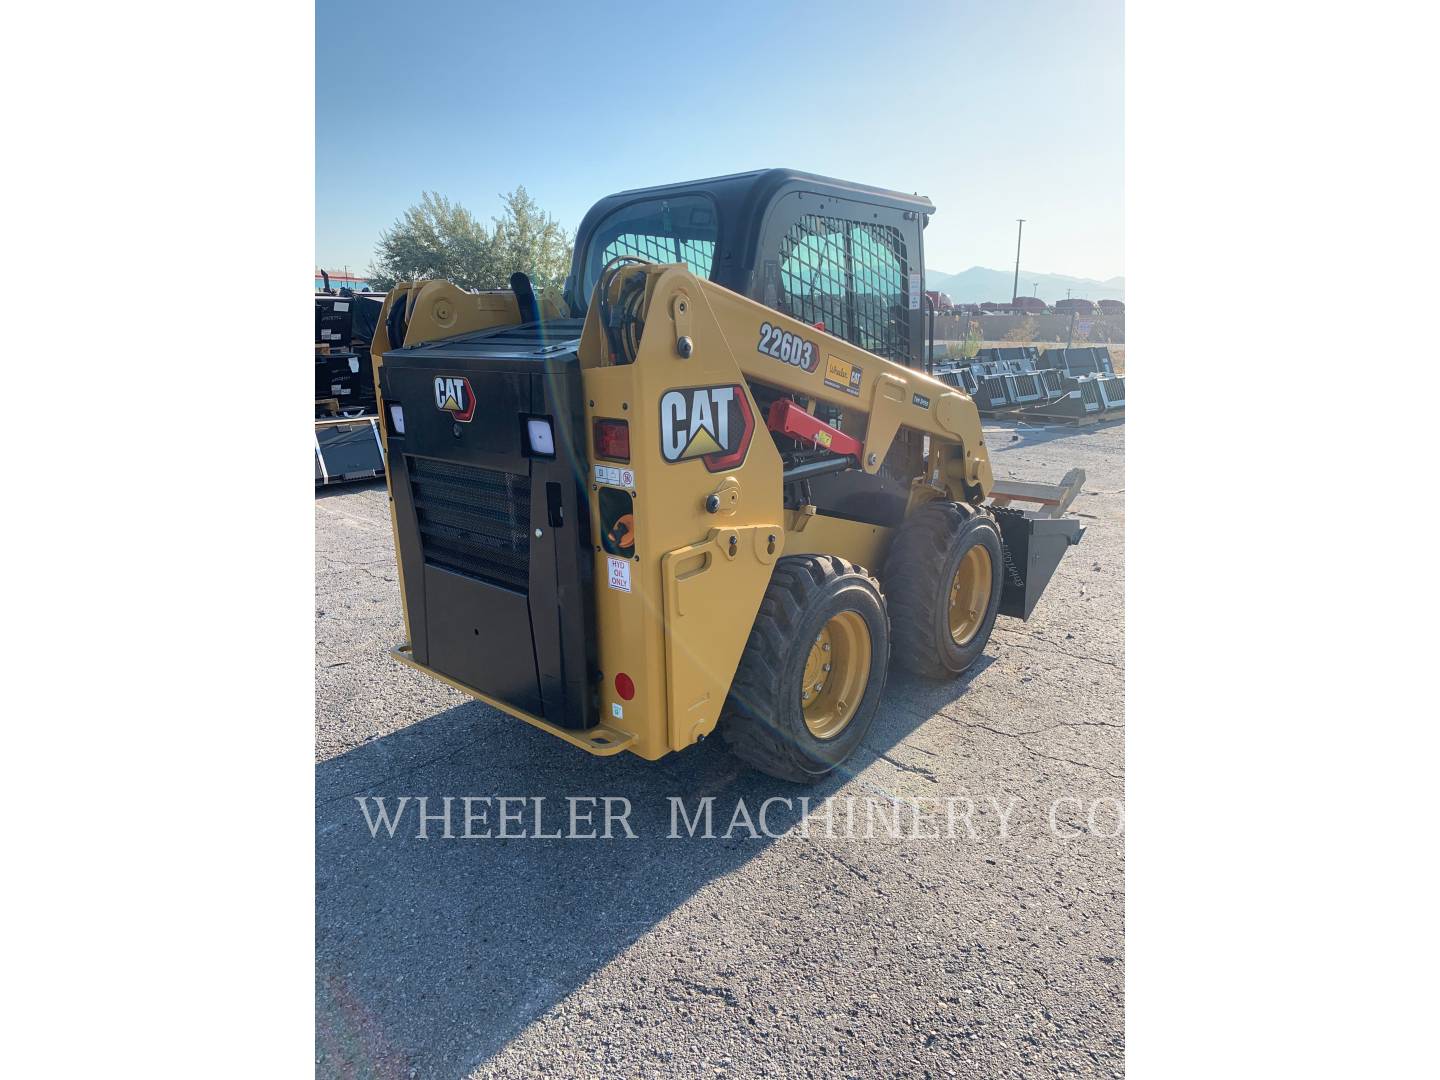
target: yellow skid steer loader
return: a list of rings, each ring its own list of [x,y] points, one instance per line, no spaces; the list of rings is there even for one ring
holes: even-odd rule
[[[408,640],[394,655],[469,694],[598,756],[630,751],[652,761],[720,731],[735,754],[765,773],[807,782],[833,771],[862,740],[882,696],[889,660],[933,679],[958,677],[982,655],[997,615],[1027,619],[1080,525],[1061,514],[1084,477],[1075,471],[1060,485],[996,485],[975,402],[925,373],[932,354],[924,299],[923,231],[935,209],[928,199],[787,170],[769,170],[614,194],[595,205],[582,222],[563,298],[539,297],[519,273],[508,291],[468,294],[443,281],[404,283],[387,296],[372,347]]]

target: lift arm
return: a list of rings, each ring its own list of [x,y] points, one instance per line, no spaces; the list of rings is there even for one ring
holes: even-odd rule
[[[967,395],[919,371],[894,363],[851,343],[691,274],[682,264],[625,266],[596,287],[607,290],[607,303],[590,305],[581,346],[582,366],[599,367],[634,361],[625,351],[626,334],[608,335],[600,320],[636,322],[646,334],[663,333],[673,345],[675,357],[686,359],[701,349],[726,350],[747,382],[772,387],[812,402],[837,406],[841,411],[840,429],[861,441],[859,467],[870,473],[878,472],[900,428],[931,436],[927,480],[956,499],[976,503],[988,496],[994,481],[977,408]],[[705,340],[700,327],[719,324],[717,340]],[[637,280],[641,274],[644,281],[642,302]],[[612,341],[622,341],[618,353]]]

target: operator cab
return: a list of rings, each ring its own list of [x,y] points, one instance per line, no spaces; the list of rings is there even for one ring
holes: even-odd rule
[[[926,351],[923,230],[935,208],[929,199],[791,170],[772,169],[617,193],[595,203],[580,225],[564,297],[572,314],[583,316],[603,266],[615,256],[630,255],[656,262],[685,262],[693,273],[893,361],[912,367],[923,366]]]

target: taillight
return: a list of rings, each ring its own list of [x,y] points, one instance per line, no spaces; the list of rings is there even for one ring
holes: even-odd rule
[[[629,675],[622,672],[615,676],[614,682],[617,693],[621,698],[627,701],[632,700],[635,694],[635,684]]]
[[[597,457],[628,463],[630,459],[628,421],[615,419],[595,419],[593,425],[593,431],[595,452]]]

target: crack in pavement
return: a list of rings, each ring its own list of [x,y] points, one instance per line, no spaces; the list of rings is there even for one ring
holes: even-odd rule
[[[934,714],[957,725],[989,732],[1015,741],[1028,753],[1038,758],[1067,763],[1101,772],[1113,779],[1124,780],[1123,773],[1117,774],[1108,767],[1044,753],[1025,741],[1025,736],[1031,736],[1066,727],[1109,727],[1123,730],[1123,726],[1106,722],[1059,722],[1044,728],[1023,732],[1007,731],[984,723],[962,719],[942,710]]]
[[[382,526],[376,521],[370,520],[326,505],[322,502],[317,502],[315,508],[356,523],[368,529],[373,529],[377,531],[382,531]]]
[[[466,745],[435,757],[398,770],[396,772],[367,783],[357,790],[341,795],[331,796],[318,800],[316,805],[323,806],[331,803],[354,798],[371,792],[377,786],[407,775],[434,764],[446,762],[458,756],[470,747]]]
[[[822,853],[838,863],[852,874],[864,881],[869,882],[871,877],[868,874],[852,865],[848,861],[826,848],[815,844],[814,849]]]
[[[940,780],[933,771],[923,766],[910,765],[898,760],[887,753],[866,745],[866,749],[877,757],[889,763],[901,771],[915,773],[923,776],[933,783],[939,784]]]
[[[742,1003],[728,987],[705,984],[678,977],[670,979],[671,983],[685,987],[693,992],[708,996],[722,999],[727,1006],[740,1007]]]
[[[1044,652],[1049,651],[1074,658],[1107,665],[1117,670],[1122,670],[1121,664],[1115,661],[1080,653],[1071,652],[1061,648],[1048,641],[1030,636],[1030,640],[1037,640],[1044,641],[1053,647],[1049,649],[1040,649],[1006,637],[1005,648],[1019,648],[1026,651]]]

